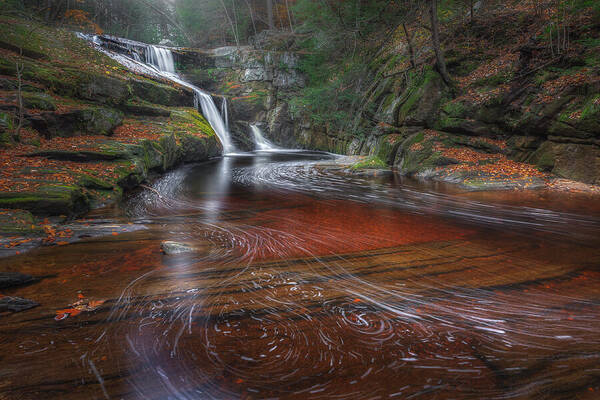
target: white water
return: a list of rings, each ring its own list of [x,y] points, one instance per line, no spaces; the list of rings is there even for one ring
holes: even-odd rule
[[[222,118],[224,121],[226,129],[229,130],[228,112],[227,101],[226,97],[223,97],[223,99],[221,105],[221,114]]]
[[[223,119],[214,102],[211,95],[191,84],[180,79],[176,73],[172,54],[170,50],[154,46],[148,46],[147,58],[152,65],[156,66],[165,78],[180,84],[193,90],[195,94],[194,102],[195,107],[201,109],[203,114],[219,138],[223,147],[224,154],[230,153],[236,149],[231,142],[230,136],[227,124]]]
[[[223,148],[225,154],[230,153],[236,149],[231,142],[229,132],[225,123],[213,100],[211,95],[188,83],[183,83],[183,81],[178,81],[195,91],[195,100],[196,106],[199,104],[203,114],[210,124],[221,141]]]
[[[276,150],[279,148],[265,138],[264,137],[260,128],[256,124],[251,124],[250,126],[256,147],[258,150],[267,151],[271,151]]]
[[[169,49],[152,45],[148,45],[146,49],[146,64],[143,63],[135,57],[135,60],[129,57],[104,48],[103,43],[97,36],[92,36],[83,34],[79,34],[79,36],[92,42],[102,51],[109,56],[128,68],[131,68],[139,72],[146,73],[159,76],[177,83],[192,90],[195,95],[194,102],[194,106],[201,109],[202,113],[214,130],[222,145],[224,154],[232,153],[236,147],[232,144],[228,127],[228,120],[226,102],[223,106],[225,121],[218,110],[210,94],[191,84],[180,79],[176,72],[173,55]]]
[[[146,62],[157,67],[160,71],[175,74],[175,70],[174,59],[172,54],[170,50],[160,47],[149,45],[146,52]]]

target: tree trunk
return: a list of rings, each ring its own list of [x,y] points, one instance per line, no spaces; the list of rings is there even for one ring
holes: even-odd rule
[[[440,46],[439,29],[437,11],[437,0],[430,0],[430,15],[432,35],[432,43],[434,48],[436,59],[437,68],[442,78],[446,84],[451,85],[452,83],[451,79],[447,71],[446,65],[443,53]]]
[[[221,4],[223,8],[227,19],[230,25],[231,30],[237,47],[240,45],[239,40],[237,33],[236,28],[232,19],[231,19],[226,6],[224,2],[224,0],[220,0]]]
[[[249,0],[245,0],[247,7],[248,7],[251,20],[253,28],[254,34],[256,37],[257,33],[255,21],[254,14],[250,3]]]
[[[470,22],[473,23],[474,15],[474,0],[470,0]]]
[[[414,50],[412,43],[412,39],[408,31],[405,23],[403,23],[402,25],[407,40],[408,48],[410,56],[411,67],[414,68],[416,67],[416,60]]]
[[[24,64],[18,61],[16,64],[17,80],[17,87],[18,117],[18,121],[13,133],[13,141],[18,142],[20,141],[20,132],[22,128],[24,120],[24,112],[22,90],[22,73],[24,69]],[[21,58],[22,56],[22,48],[21,50]]]
[[[52,0],[47,0],[47,5],[45,15],[45,22],[48,23],[49,23],[51,14],[52,4]]]
[[[275,26],[274,22],[273,7],[273,0],[267,0],[267,5],[268,19],[269,29],[272,30],[273,30]]]
[[[287,14],[289,22],[291,32],[294,33],[293,22],[292,23],[292,18],[289,6],[288,0],[285,0],[286,7],[287,11]]]

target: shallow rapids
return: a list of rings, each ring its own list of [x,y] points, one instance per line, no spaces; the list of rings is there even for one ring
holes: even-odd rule
[[[109,218],[120,224],[144,225],[144,229],[37,251],[0,262],[2,268],[46,276],[41,282],[18,290],[20,296],[32,298],[43,305],[34,310],[1,318],[9,322],[0,326],[0,352],[3,368],[0,392],[10,398],[85,399],[89,398],[142,399],[531,399],[596,398],[599,390],[600,340],[600,209],[586,197],[544,192],[467,193],[451,187],[405,180],[391,173],[349,173],[340,158],[324,153],[259,152],[177,169],[118,207],[95,212],[80,223]],[[100,308],[58,321],[53,316],[78,298],[106,300]],[[164,240],[186,244],[192,251],[176,255],[163,255],[159,249]]]

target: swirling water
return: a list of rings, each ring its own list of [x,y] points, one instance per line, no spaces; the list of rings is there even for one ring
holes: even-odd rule
[[[1,317],[0,338],[0,394],[8,398],[97,399],[276,399],[597,399],[600,388],[600,210],[592,199],[543,192],[463,193],[455,189],[404,180],[394,175],[347,174],[331,154],[260,152],[178,169],[131,198],[123,206],[93,213],[82,224],[110,218],[118,223],[144,225],[142,230],[86,240],[69,246],[45,248],[20,257],[0,261],[0,268],[46,275],[39,283],[13,291],[43,304],[28,312]],[[78,297],[107,300],[98,310],[56,321],[54,312],[76,301]],[[186,242],[194,251],[170,256],[160,253],[161,241]]]

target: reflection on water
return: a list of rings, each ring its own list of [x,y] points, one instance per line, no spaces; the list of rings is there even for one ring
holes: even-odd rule
[[[121,211],[130,221],[144,224],[147,229],[58,248],[48,248],[11,260],[2,260],[0,267],[48,276],[37,284],[13,292],[39,301],[41,308],[1,318],[9,322],[0,328],[0,354],[3,366],[0,393],[10,398],[63,398],[228,399],[232,398],[333,399],[416,398],[420,399],[597,398],[600,388],[598,369],[600,354],[599,308],[600,213],[592,199],[538,192],[483,194],[462,193],[454,189],[406,181],[393,175],[346,174],[331,155],[320,153],[260,153],[231,157],[174,171],[131,199]],[[77,300],[78,297],[107,300],[98,310],[55,322],[54,312]],[[183,242],[195,251],[170,257],[160,253],[161,241]]]

